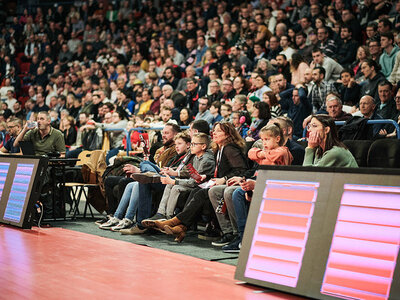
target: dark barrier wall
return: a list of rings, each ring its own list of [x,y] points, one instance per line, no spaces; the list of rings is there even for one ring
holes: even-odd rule
[[[235,278],[254,284],[317,299],[400,299],[399,265],[400,221],[400,170],[273,167],[266,167],[259,171],[256,187],[251,205]]]
[[[39,198],[42,181],[47,167],[48,159],[45,157],[9,156],[0,156],[0,223],[8,224],[19,227],[26,228],[31,228],[34,205]]]

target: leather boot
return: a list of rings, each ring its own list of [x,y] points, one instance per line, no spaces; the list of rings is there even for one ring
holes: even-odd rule
[[[164,226],[164,230],[167,234],[174,235],[175,237],[175,241],[179,243],[184,239],[187,228],[187,227],[182,224],[181,224],[174,227],[167,225]]]
[[[164,231],[164,227],[167,226],[173,227],[178,225],[181,224],[180,220],[176,217],[173,218],[168,220],[162,221],[157,221],[157,220],[153,223],[155,228],[160,230],[163,231]]]

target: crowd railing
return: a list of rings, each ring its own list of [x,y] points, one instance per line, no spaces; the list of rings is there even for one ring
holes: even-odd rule
[[[369,120],[368,119],[367,124],[375,125],[373,124],[390,124],[394,126],[396,130],[397,139],[400,139],[400,127],[398,123],[393,120],[389,119],[382,119],[380,120]],[[335,123],[337,126],[341,126],[345,125],[345,121],[335,121]],[[303,131],[303,138],[306,138],[307,132],[307,126]]]

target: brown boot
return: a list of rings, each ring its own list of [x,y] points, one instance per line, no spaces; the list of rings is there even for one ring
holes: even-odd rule
[[[164,226],[164,230],[167,234],[174,235],[175,237],[175,241],[180,243],[184,239],[187,228],[187,227],[182,224],[172,227],[168,225]]]
[[[164,227],[168,225],[169,226],[173,227],[178,225],[181,224],[180,220],[176,217],[173,218],[168,220],[162,221],[157,221],[157,220],[151,225],[155,225],[151,227],[154,227],[162,231],[164,230]]]

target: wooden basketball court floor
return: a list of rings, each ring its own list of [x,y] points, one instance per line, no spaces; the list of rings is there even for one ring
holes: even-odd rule
[[[50,228],[42,229],[35,227],[31,230],[26,230],[0,225],[0,299],[175,299],[208,299],[244,299],[248,300],[269,299],[302,299],[302,298],[273,291],[265,291],[261,293],[262,289],[252,286],[237,284],[234,278],[235,266],[208,261],[184,255],[110,239],[60,228]]]

